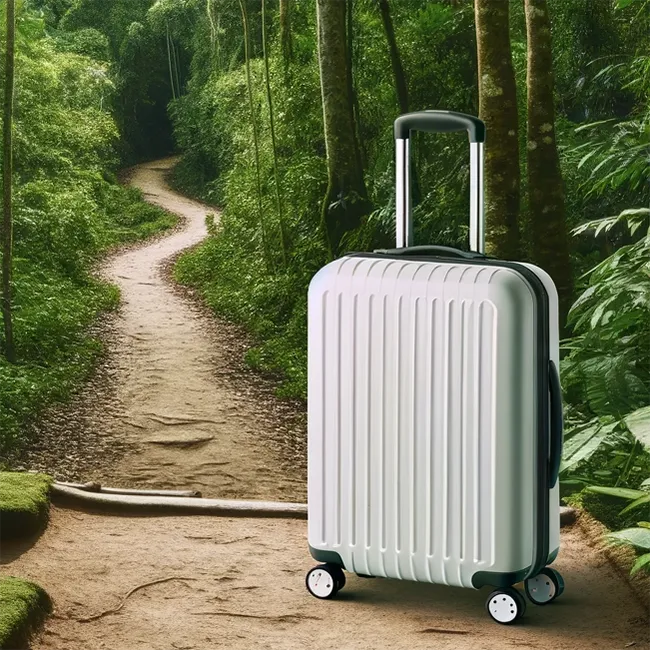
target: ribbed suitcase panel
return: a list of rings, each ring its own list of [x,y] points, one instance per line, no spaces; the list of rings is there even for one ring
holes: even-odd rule
[[[515,501],[501,505],[503,517],[497,511],[497,473],[504,465],[497,458],[497,335],[498,313],[490,297],[493,279],[499,268],[368,258],[345,258],[329,266],[310,288],[309,375],[309,538],[311,546],[338,552],[350,572],[471,587],[471,577],[477,570],[490,570],[494,567],[498,520],[509,524],[526,508]],[[499,543],[516,545],[511,534]],[[516,547],[507,551],[519,562]],[[518,469],[512,481],[521,481]]]

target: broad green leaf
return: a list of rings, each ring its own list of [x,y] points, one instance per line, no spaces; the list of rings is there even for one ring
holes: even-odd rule
[[[641,568],[646,567],[650,570],[650,552],[645,554],[638,557],[631,570],[630,571],[631,576],[635,575]]]
[[[642,528],[630,528],[610,533],[604,537],[613,543],[627,544],[646,550],[650,550],[650,529]]]
[[[574,132],[577,133],[585,130],[590,129],[606,124],[611,123],[616,121],[616,118],[611,118],[609,119],[603,120],[587,124],[581,126],[576,128]]]
[[[645,491],[626,488],[599,486],[590,486],[585,489],[589,492],[601,494],[609,496],[631,500],[635,500],[648,495]]]
[[[573,436],[565,443],[563,452],[564,458],[561,465],[560,472],[563,473],[583,461],[588,459],[597,451],[609,432],[608,428],[602,427],[598,425],[593,425],[581,431]]]
[[[617,0],[617,3],[616,8],[618,9],[622,9],[626,8],[639,1],[640,0]]]
[[[625,507],[619,514],[622,515],[626,514],[627,512],[640,506],[647,503],[650,503],[650,493],[646,493]]]
[[[628,415],[624,418],[626,426],[639,442],[649,449],[650,447],[650,405],[636,410]]]

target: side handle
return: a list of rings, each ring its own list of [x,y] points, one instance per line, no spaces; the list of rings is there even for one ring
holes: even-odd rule
[[[553,488],[558,480],[563,448],[563,418],[561,388],[558,370],[553,361],[549,361],[549,381],[550,403],[550,448],[549,471],[549,489]]]

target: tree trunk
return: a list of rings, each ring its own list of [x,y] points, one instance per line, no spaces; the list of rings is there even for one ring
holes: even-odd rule
[[[530,211],[531,256],[534,262],[547,271],[555,282],[560,297],[560,323],[563,328],[571,302],[573,287],[565,209],[565,197],[555,136],[551,38],[551,27],[546,0],[525,0],[525,6],[528,46],[527,84],[528,88],[528,130],[527,134],[528,184]]]
[[[516,259],[520,253],[520,241],[518,223],[520,204],[520,175],[516,86],[511,54],[509,30],[509,2],[505,0],[475,0],[475,15],[478,63],[480,117],[485,121],[487,129],[485,169],[486,214],[486,251],[497,258]]]
[[[283,258],[284,263],[286,266],[289,249],[288,237],[284,217],[283,204],[280,185],[280,178],[278,162],[274,114],[270,81],[269,63],[266,36],[266,0],[261,0],[262,47],[265,71],[265,84],[269,114],[270,132],[271,134],[276,201],[277,208]]]
[[[245,0],[239,0],[244,38],[244,48],[246,77],[254,145],[257,192],[258,214],[259,219],[261,240],[264,257],[268,268],[271,269],[273,266],[270,248],[263,213],[259,147],[259,139],[257,122],[252,87],[252,83],[250,71],[249,36],[248,17],[245,4]]]
[[[360,110],[358,98],[354,81],[353,71],[354,65],[354,35],[353,12],[353,0],[347,1],[346,22],[346,40],[347,64],[346,68],[347,74],[348,91],[351,98],[351,118],[355,131],[355,136],[357,160],[357,164],[358,168],[363,169],[366,163],[367,157],[365,148],[361,138]]]
[[[281,50],[285,65],[288,65],[291,61],[293,57],[293,43],[291,29],[291,6],[292,0],[280,0],[280,13],[279,17],[280,27],[280,36]]]
[[[395,81],[396,91],[400,113],[403,114],[409,112],[409,106],[407,85],[399,51],[397,44],[388,0],[379,0],[379,7],[386,37],[388,44],[392,68]]]
[[[356,137],[348,70],[349,62],[346,38],[346,22],[347,0],[317,0],[318,38],[318,48],[328,173],[328,185],[322,208],[322,219],[325,233],[331,254],[336,256],[343,234],[359,226],[362,216],[369,213],[371,209],[359,160],[359,150]]]
[[[12,265],[13,241],[12,186],[13,158],[12,153],[13,106],[14,92],[14,60],[15,38],[15,0],[6,0],[6,46],[5,89],[3,121],[3,134],[4,138],[3,157],[3,222],[2,235],[3,247],[2,270],[2,310],[4,326],[4,351],[7,360],[13,364],[16,360],[16,355],[13,337],[12,306]]]

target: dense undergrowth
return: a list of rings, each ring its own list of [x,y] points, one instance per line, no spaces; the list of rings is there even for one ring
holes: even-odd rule
[[[65,399],[88,373],[101,349],[100,343],[88,335],[88,329],[100,312],[115,308],[119,299],[117,289],[95,279],[90,271],[98,257],[115,245],[143,238],[174,224],[174,217],[143,202],[139,191],[120,186],[114,173],[120,163],[117,152],[118,132],[111,110],[114,84],[108,64],[80,53],[88,48],[87,33],[78,38],[57,39],[47,35],[43,22],[35,12],[24,10],[19,15],[18,25],[15,141],[14,260],[15,340],[19,362],[13,365],[0,356],[0,453],[4,453],[23,442],[23,424],[51,402]],[[97,37],[90,44],[96,47]]]

